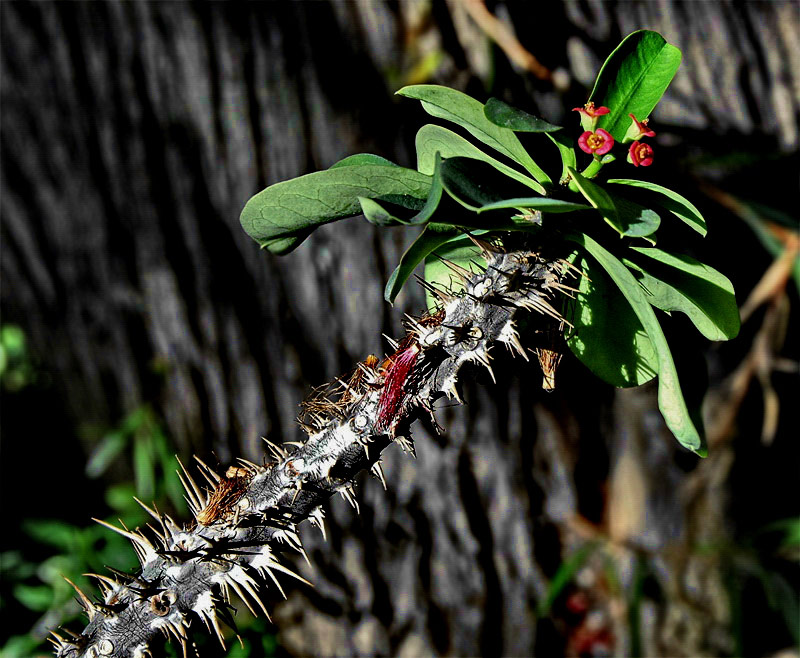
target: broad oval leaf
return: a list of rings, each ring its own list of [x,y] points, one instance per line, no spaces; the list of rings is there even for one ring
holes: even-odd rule
[[[703,457],[707,455],[705,440],[695,426],[690,415],[682,393],[674,361],[660,325],[644,292],[630,271],[617,258],[586,234],[570,234],[565,236],[584,248],[602,267],[627,299],[646,332],[656,351],[658,364],[658,396],[659,408],[667,425],[680,443],[688,449]]]
[[[485,205],[478,209],[478,213],[494,210],[505,209],[525,208],[538,210],[549,213],[566,213],[590,209],[593,207],[582,204],[546,197],[525,197],[521,198],[506,199]]]
[[[371,164],[383,166],[389,166],[398,167],[399,165],[387,159],[377,155],[366,153],[356,154],[343,158],[332,165],[327,169],[334,169],[340,167],[358,165]]]
[[[570,168],[569,172],[582,194],[601,215],[608,224],[618,231],[621,236],[648,238],[654,234],[660,225],[660,217],[656,212],[640,205],[611,193],[599,185],[584,177],[575,170]]]
[[[652,380],[658,372],[658,360],[656,352],[643,327],[630,304],[617,287],[609,280],[602,267],[593,259],[577,251],[569,260],[583,273],[578,282],[578,292],[574,301],[570,303],[567,318],[574,325],[567,338],[567,343],[573,354],[596,375],[605,381],[619,388],[638,386]]]
[[[507,176],[527,186],[541,194],[545,194],[545,189],[537,182],[525,175],[486,154],[463,137],[443,127],[432,124],[427,124],[418,131],[415,141],[417,154],[417,168],[421,173],[432,174],[434,170],[434,163],[435,155],[438,151],[443,159],[455,157],[465,157],[483,161],[489,164]]]
[[[634,274],[644,290],[648,300],[652,305],[666,312],[677,311],[685,313],[701,333],[710,340],[717,341],[728,340],[737,336],[740,326],[740,317],[733,287],[730,281],[718,271],[688,256],[668,253],[654,248],[637,248],[632,250],[646,257],[633,260],[623,259],[625,265],[635,270]]]
[[[648,118],[677,72],[681,61],[681,53],[678,48],[666,42],[659,33],[642,30],[634,32],[624,39],[603,64],[589,99],[598,106],[607,106],[611,111],[599,119],[598,126],[610,132],[617,142],[621,142],[631,124],[630,113],[640,121]]]
[[[636,179],[609,179],[607,183],[625,185],[647,190],[653,192],[657,195],[657,204],[675,215],[700,234],[705,236],[707,232],[705,220],[697,208],[681,195],[665,187],[649,182]]]
[[[407,168],[372,163],[341,166],[277,183],[256,194],[247,202],[240,216],[241,225],[247,234],[265,248],[277,254],[287,253],[297,247],[315,228],[326,223],[362,213],[359,197],[390,201],[404,206],[404,198],[426,199],[431,185],[431,177]]]
[[[551,185],[552,181],[542,169],[535,163],[511,130],[493,124],[484,116],[484,105],[472,97],[453,89],[436,85],[414,85],[401,88],[396,94],[420,100],[425,111],[435,117],[451,121],[465,128],[475,137],[523,166],[540,184]]]
[[[548,133],[560,130],[562,126],[557,126],[508,104],[497,98],[489,98],[485,105],[484,112],[487,119],[496,125],[518,132]]]

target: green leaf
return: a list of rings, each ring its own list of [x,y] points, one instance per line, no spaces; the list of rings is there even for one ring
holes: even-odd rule
[[[17,584],[13,590],[14,596],[20,603],[31,610],[38,612],[43,612],[47,610],[53,602],[53,593],[52,588],[46,585],[41,585],[33,586],[22,584]]]
[[[136,490],[140,498],[147,500],[153,498],[155,487],[154,452],[150,436],[137,436],[134,441],[133,450],[133,467],[136,486]]]
[[[718,271],[688,256],[668,253],[654,248],[633,248],[634,251],[648,258],[636,260],[623,259],[628,267],[636,270],[634,274],[645,291],[648,301],[654,306],[666,312],[677,311],[685,313],[701,333],[710,340],[719,341],[731,339],[737,335],[740,327],[740,317],[733,287],[730,281]]]
[[[418,213],[407,220],[401,219],[393,216],[375,201],[362,197],[358,198],[365,216],[371,223],[381,226],[389,226],[399,224],[414,226],[427,223],[437,208],[441,199],[443,189],[441,177],[441,157],[437,151],[434,155],[434,167],[431,186],[425,203]]]
[[[417,167],[421,173],[432,175],[434,170],[434,156],[438,151],[443,159],[455,157],[465,157],[483,161],[491,165],[497,170],[544,195],[546,190],[537,182],[525,175],[486,154],[461,136],[441,126],[426,123],[418,132],[416,137]]]
[[[358,165],[373,165],[398,167],[400,166],[387,159],[377,155],[366,153],[356,154],[346,157],[330,166],[328,170],[334,169],[340,167]]]
[[[575,356],[596,375],[608,383],[621,388],[642,385],[657,376],[658,358],[654,347],[632,307],[617,287],[609,279],[602,267],[579,251],[569,259],[584,274],[578,281],[578,292],[575,301],[570,304],[571,311],[567,316],[574,328],[568,333],[567,344]]]
[[[591,209],[591,207],[586,205],[553,198],[541,197],[527,197],[521,198],[506,199],[482,206],[476,211],[479,213],[492,210],[522,208],[528,208],[542,211],[548,213],[565,213]]]
[[[78,528],[64,521],[39,519],[30,519],[23,522],[23,527],[26,533],[39,543],[47,544],[68,552],[73,543],[73,538]]]
[[[704,237],[707,232],[705,220],[697,208],[681,195],[665,187],[645,181],[634,179],[609,179],[607,183],[626,185],[641,188],[655,193],[660,197],[657,201],[658,205],[671,212]]]
[[[683,396],[672,356],[662,330],[645,294],[632,274],[619,260],[589,236],[584,234],[569,234],[568,238],[586,249],[602,266],[627,299],[645,330],[656,351],[658,359],[658,395],[659,407],[667,425],[680,443],[702,457],[707,455],[705,441],[696,428],[690,416]]]
[[[487,119],[495,125],[509,129],[516,132],[548,133],[557,131],[562,128],[512,106],[496,98],[489,98],[484,107],[484,113]]]
[[[596,542],[589,542],[577,550],[572,553],[568,559],[561,563],[549,585],[546,597],[539,604],[537,611],[538,617],[544,617],[549,614],[552,606],[564,590],[587,559],[600,545]]]
[[[466,236],[461,236],[456,238],[452,238],[446,243],[439,247],[425,259],[424,277],[426,282],[437,285],[440,289],[445,289],[456,293],[464,289],[463,281],[454,276],[454,272],[443,259],[467,269],[475,272],[486,267],[486,261],[478,247]],[[432,294],[426,290],[426,300],[429,311],[433,311],[436,307],[436,302]]]
[[[362,212],[366,220],[375,226],[384,227],[389,227],[403,225],[402,221],[390,212],[382,205],[371,199],[363,197],[358,197]]]
[[[679,49],[668,43],[656,32],[641,30],[627,36],[607,59],[600,71],[589,100],[594,102],[596,106],[607,106],[611,112],[599,118],[598,126],[610,132],[617,142],[621,142],[631,124],[630,113],[640,121],[648,118],[675,75],[681,63],[681,53]]]
[[[570,168],[575,169],[577,166],[577,157],[574,148],[574,140],[566,131],[562,130],[552,133],[546,133],[547,137],[555,144],[559,151],[562,162],[562,174],[559,183],[565,185],[569,182],[570,176],[569,172]]]
[[[128,435],[120,431],[115,431],[104,436],[95,446],[90,455],[85,468],[86,475],[91,478],[96,478],[102,475],[125,448],[128,442]]]
[[[454,157],[443,161],[441,172],[442,184],[447,193],[460,204],[469,210],[476,212],[484,206],[511,198],[522,198],[527,191],[515,182],[504,176],[499,175],[497,171],[488,165],[480,161],[462,157]],[[475,222],[486,221],[475,218],[469,221]]]
[[[569,172],[583,195],[601,215],[607,223],[618,231],[621,236],[646,238],[654,233],[660,225],[660,217],[652,210],[611,193],[599,185],[584,177],[575,170],[570,167]]]
[[[460,231],[451,226],[434,223],[429,223],[402,256],[398,265],[393,272],[386,285],[384,295],[386,301],[393,303],[403,286],[418,264],[424,260],[427,255],[454,237],[460,235]]]
[[[402,88],[396,93],[403,96],[420,100],[425,111],[435,117],[451,121],[465,128],[475,137],[523,166],[540,183],[547,185],[553,184],[551,179],[531,158],[512,131],[495,125],[485,117],[483,104],[467,95],[456,90],[436,85],[415,85]]]
[[[389,201],[403,205],[405,196],[418,200],[427,198],[431,183],[430,177],[410,169],[373,163],[348,165],[309,174],[272,185],[251,198],[241,213],[240,222],[246,233],[263,247],[277,254],[289,253],[317,227],[326,223],[361,213],[360,197]]]

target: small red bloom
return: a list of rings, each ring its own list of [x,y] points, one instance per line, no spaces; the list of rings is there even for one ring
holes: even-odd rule
[[[627,143],[635,140],[637,141],[644,137],[655,137],[656,133],[648,127],[648,119],[639,122],[632,113],[628,115],[632,119],[632,123],[628,129],[623,139],[623,143]]]
[[[596,108],[593,102],[587,102],[583,108],[573,108],[572,112],[573,111],[579,111],[581,114],[593,119],[595,118],[610,113],[610,108],[603,106]]]
[[[603,155],[610,151],[614,144],[614,139],[612,135],[603,129],[598,129],[593,132],[589,131],[585,131],[580,137],[578,141],[578,145],[584,152],[595,155]]]
[[[630,144],[628,159],[635,166],[648,166],[652,165],[654,153],[652,148],[649,144],[637,141]]]
[[[581,124],[584,130],[593,131],[596,126],[600,116],[607,114],[610,112],[609,108],[604,106],[596,108],[593,102],[587,102],[583,108],[573,108],[573,111],[578,111],[581,115]]]

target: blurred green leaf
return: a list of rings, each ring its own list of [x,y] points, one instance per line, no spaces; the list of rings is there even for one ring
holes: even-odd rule
[[[562,128],[512,106],[496,98],[489,98],[484,107],[484,114],[489,121],[496,125],[518,132],[548,133],[557,131]]]
[[[15,598],[26,607],[37,612],[44,612],[53,604],[53,593],[51,588],[46,585],[42,585],[32,586],[24,584],[18,584],[13,589]]]
[[[41,643],[37,641],[30,635],[14,635],[8,639],[0,652],[1,658],[29,658],[36,655],[36,649]]]
[[[90,454],[85,469],[86,475],[91,478],[96,478],[102,475],[108,468],[115,459],[119,456],[129,443],[129,435],[120,431],[113,431],[105,436],[95,445]]]
[[[589,556],[598,548],[597,542],[590,542],[575,551],[564,561],[561,564],[550,582],[546,596],[539,604],[537,608],[537,616],[542,617],[549,615],[552,606],[586,561]]]
[[[39,519],[26,519],[22,522],[23,530],[39,543],[43,543],[67,551],[71,548],[73,541],[73,534],[77,532],[77,528],[67,522],[59,520]]]
[[[665,41],[661,35],[653,31],[639,30],[626,37],[607,59],[601,68],[589,99],[597,106],[607,106],[611,111],[600,118],[597,126],[606,130],[620,143],[631,124],[630,113],[640,121],[648,118],[676,74],[681,62],[681,51]]]
[[[467,95],[456,90],[436,85],[414,85],[401,88],[396,94],[420,100],[425,111],[436,117],[451,121],[463,127],[479,140],[520,164],[540,183],[547,185],[553,183],[545,172],[535,163],[511,130],[497,126],[485,117],[483,104]]]
[[[151,435],[136,435],[133,446],[133,467],[136,486],[136,490],[140,498],[147,500],[151,499],[154,495],[155,491],[155,479],[154,454]]]

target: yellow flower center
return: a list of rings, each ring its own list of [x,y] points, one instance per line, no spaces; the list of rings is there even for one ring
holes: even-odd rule
[[[596,150],[602,147],[605,141],[604,137],[594,132],[592,135],[588,137],[586,141],[588,146],[593,150]]]

